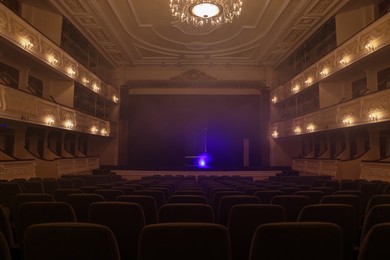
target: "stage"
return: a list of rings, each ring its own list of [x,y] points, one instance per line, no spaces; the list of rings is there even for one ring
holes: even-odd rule
[[[176,170],[174,171],[170,170],[164,171],[132,170],[113,170],[111,171],[127,180],[138,180],[143,177],[157,175],[173,175],[171,176],[180,175],[189,176],[189,175],[197,177],[202,175],[209,176],[236,176],[238,175],[244,177],[251,177],[255,180],[263,180],[282,172],[282,170],[241,170],[233,171],[215,170],[211,170],[204,169],[200,170]]]

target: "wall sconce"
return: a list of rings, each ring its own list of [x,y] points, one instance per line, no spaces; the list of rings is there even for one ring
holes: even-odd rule
[[[84,85],[86,85],[90,83],[90,81],[85,77],[84,76],[83,80],[82,80]]]
[[[301,134],[302,131],[300,127],[295,127],[294,132],[296,134]]]
[[[328,75],[329,73],[329,69],[328,68],[324,68],[320,73],[320,75],[324,77]]]
[[[295,84],[293,88],[292,87],[292,92],[295,93],[297,93],[300,89],[300,85],[299,84]]]
[[[271,135],[273,138],[278,138],[279,134],[277,130],[274,130]]]
[[[119,102],[119,98],[115,95],[114,94],[112,98],[113,102],[118,103]]]
[[[273,96],[271,100],[271,102],[275,104],[276,102],[277,104],[278,98],[277,100],[277,96]]]
[[[75,70],[71,67],[70,66],[67,70],[67,72],[70,77],[74,77],[76,74]]]
[[[343,66],[344,66],[348,65],[350,61],[348,57],[344,57],[338,62]]]
[[[27,50],[31,50],[34,46],[32,42],[28,39],[26,38],[22,38],[20,42],[20,43],[23,48]]]
[[[342,122],[344,126],[348,126],[352,124],[353,122],[353,118],[350,116],[348,116],[344,118]]]
[[[53,126],[55,122],[55,120],[53,116],[49,115],[45,117],[45,123],[49,126]]]
[[[96,126],[92,126],[90,129],[91,133],[93,134],[97,134],[99,130]]]
[[[379,121],[380,119],[380,113],[378,112],[374,112],[369,114],[369,119],[372,121]]]
[[[315,129],[315,125],[313,124],[308,124],[306,128],[307,131],[309,132],[313,132]]]
[[[308,77],[305,81],[305,83],[307,86],[312,84],[313,80],[313,78],[312,77]]]
[[[55,57],[54,55],[48,55],[48,59],[47,57],[48,62],[52,65],[56,65],[58,62],[58,61]]]
[[[102,136],[103,135],[105,136],[108,135],[108,131],[104,128],[102,128],[100,132]]]
[[[74,128],[74,124],[72,120],[68,119],[70,120],[66,120],[64,123],[65,127],[69,129],[70,129]]]
[[[96,84],[98,83],[94,83],[92,87],[93,91],[96,92],[100,92],[100,87]]]
[[[375,50],[377,46],[375,45],[374,40],[370,40],[365,46],[365,49],[370,52],[374,51]]]

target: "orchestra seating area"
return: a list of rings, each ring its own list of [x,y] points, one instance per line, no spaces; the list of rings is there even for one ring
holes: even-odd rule
[[[100,174],[73,176],[64,176],[58,179],[48,179],[40,178],[4,180],[0,182],[0,260],[48,260],[58,259],[86,260],[133,260],[183,259],[190,260],[278,260],[282,259],[297,260],[374,260],[390,254],[388,243],[390,236],[390,183],[383,181],[370,181],[362,179],[348,180],[337,180],[327,176],[303,176],[293,173],[279,174],[264,180],[254,180],[250,177],[235,176],[154,175],[135,180],[126,180],[115,174],[104,172]]]

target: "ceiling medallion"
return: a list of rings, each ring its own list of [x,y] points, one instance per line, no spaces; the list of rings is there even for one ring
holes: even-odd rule
[[[242,7],[242,0],[170,0],[170,6],[171,12],[173,16],[179,18],[180,21],[190,23],[196,26],[219,26],[226,23],[230,23],[233,21],[234,17],[238,17],[241,13]]]

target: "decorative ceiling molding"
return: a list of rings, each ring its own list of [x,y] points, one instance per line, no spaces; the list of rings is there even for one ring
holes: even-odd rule
[[[155,1],[152,6],[149,1],[141,1],[131,0],[123,1],[109,0],[105,1],[65,0],[48,0],[84,34],[113,64],[118,66],[127,65],[146,68],[159,67],[163,64],[172,63],[173,58],[177,59],[176,66],[180,68],[184,64],[195,67],[210,66],[221,67],[220,59],[225,59],[223,66],[230,65],[243,67],[275,66],[279,63],[326,21],[348,2],[348,0],[266,0],[262,1],[244,0],[242,15],[232,23],[221,27],[204,29],[186,24],[180,24],[171,17],[168,1]]]
[[[186,71],[180,75],[173,77],[171,77],[171,80],[216,80],[216,78],[209,75],[204,72],[194,69]]]

